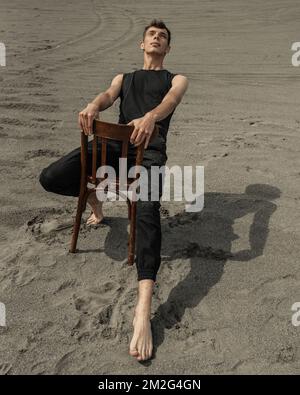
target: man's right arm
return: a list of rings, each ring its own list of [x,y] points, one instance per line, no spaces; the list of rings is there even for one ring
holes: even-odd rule
[[[119,96],[121,88],[123,76],[123,74],[119,74],[112,80],[111,85],[105,92],[102,92],[91,102],[96,105],[98,109],[98,111],[103,111],[110,107]]]
[[[119,74],[112,79],[111,85],[105,92],[101,92],[91,103],[88,103],[87,107],[80,112],[79,111],[78,123],[81,130],[83,130],[86,135],[91,135],[92,131],[93,120],[99,116],[99,112],[105,110],[110,107],[119,96],[120,94],[122,83],[123,78],[123,74]]]

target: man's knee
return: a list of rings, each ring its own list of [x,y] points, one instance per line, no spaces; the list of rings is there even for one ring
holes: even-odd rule
[[[55,171],[52,170],[51,165],[42,170],[39,177],[39,181],[42,186],[47,192],[51,192],[58,193],[61,188],[59,180],[59,179],[60,178],[55,175]]]
[[[39,179],[39,181],[42,186],[46,191],[50,191],[51,189],[52,184],[52,180],[50,172],[49,172],[48,168],[44,168],[40,174]]]

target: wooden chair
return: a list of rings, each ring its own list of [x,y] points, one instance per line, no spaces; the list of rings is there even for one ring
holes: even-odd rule
[[[96,177],[97,167],[97,153],[98,139],[102,142],[101,151],[101,166],[107,165],[107,140],[122,141],[121,158],[127,158],[128,154],[128,145],[135,126],[105,122],[98,120],[94,120],[93,124],[92,157],[92,175],[87,175],[87,153],[88,137],[82,130],[81,135],[81,171],[80,192],[78,200],[77,211],[74,224],[71,242],[71,246],[68,252],[75,253],[81,221],[82,215],[86,208],[86,205],[89,194],[96,190],[97,185],[106,177]],[[130,222],[130,230],[128,242],[128,264],[133,265],[134,261],[136,226],[136,200],[131,201],[127,196],[128,218]],[[127,177],[126,188],[128,191],[130,184],[139,178],[138,167],[142,164],[144,153],[144,144],[140,144],[137,148],[137,152],[135,165],[137,166],[135,176],[131,178]],[[116,181],[114,187],[114,191],[119,194],[120,179],[116,176]],[[160,126],[156,124],[150,141],[155,137],[159,130]],[[94,188],[88,188],[88,183],[93,184]],[[121,168],[118,173],[121,174]],[[107,186],[106,191],[110,188]]]

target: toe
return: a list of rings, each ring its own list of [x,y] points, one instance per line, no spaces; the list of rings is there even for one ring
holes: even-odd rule
[[[94,218],[93,214],[89,216],[87,220],[87,224],[88,223],[92,222]]]
[[[141,360],[145,360],[146,358],[146,354],[144,349],[143,348],[140,354],[141,358]]]
[[[129,350],[129,354],[136,357],[137,356],[139,355],[138,351],[135,349],[131,349],[133,350]]]
[[[100,218],[100,219],[96,217],[95,216],[94,214],[93,216],[92,216],[87,220],[87,224],[93,224],[97,225],[101,223],[103,218]]]
[[[97,219],[94,214],[88,218],[86,223],[89,225],[97,225],[101,223],[102,221],[102,219]]]

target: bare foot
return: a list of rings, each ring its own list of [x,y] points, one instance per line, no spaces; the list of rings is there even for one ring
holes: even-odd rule
[[[149,315],[142,312],[135,311],[135,313],[133,321],[134,331],[132,339],[130,345],[129,350],[129,354],[135,357],[139,361],[146,360],[151,358],[153,349],[152,333],[151,329],[151,325]]]
[[[101,223],[104,217],[102,216],[96,216],[92,211],[91,214],[88,218],[86,222],[87,225],[92,225],[90,224],[96,225]]]
[[[104,218],[102,210],[102,206],[103,202],[102,202],[97,199],[96,192],[92,192],[88,197],[87,203],[88,202],[92,209],[92,210],[91,214],[87,220],[86,224],[88,225],[95,224],[100,224]]]

